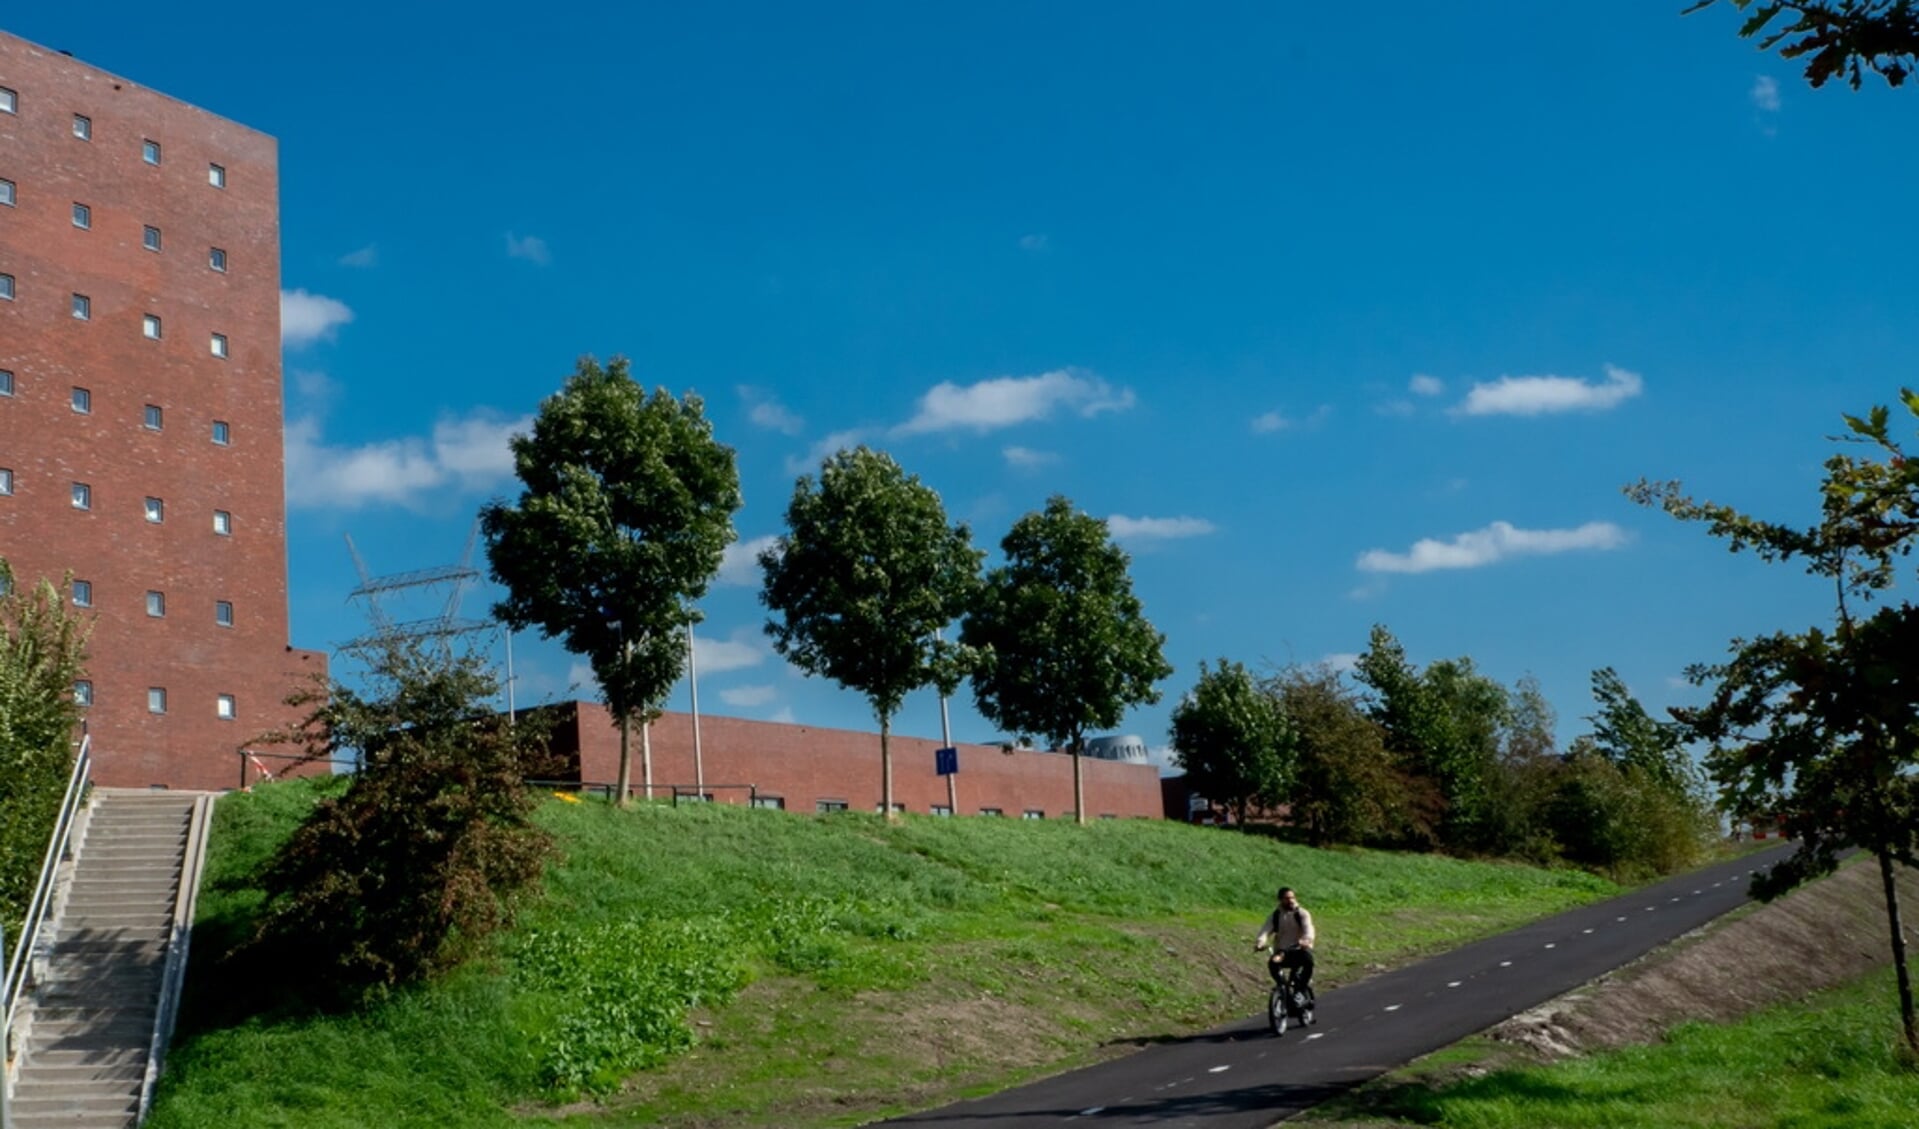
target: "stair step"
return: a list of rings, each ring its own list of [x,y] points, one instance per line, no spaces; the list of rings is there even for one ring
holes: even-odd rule
[[[61,1069],[72,1069],[94,1067],[106,1068],[133,1067],[144,1070],[147,1059],[148,1046],[144,1045],[108,1049],[54,1048],[39,1051],[31,1057],[34,1069],[46,1067]]]
[[[20,1080],[16,1084],[16,1094],[24,1096],[30,1087],[98,1084],[102,1090],[116,1084],[138,1084],[144,1081],[145,1066],[144,1061],[129,1060],[121,1063],[53,1066],[38,1062],[22,1067]]]
[[[21,1117],[49,1114],[74,1113],[118,1113],[133,1114],[137,1108],[137,1095],[120,1095],[96,1096],[89,1093],[39,1097],[16,1097],[12,1107],[15,1114]]]

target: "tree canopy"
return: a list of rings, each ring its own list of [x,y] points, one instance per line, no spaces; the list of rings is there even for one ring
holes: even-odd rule
[[[644,718],[657,708],[684,672],[687,653],[683,633],[699,616],[695,608],[736,534],[731,519],[742,502],[733,450],[715,440],[698,395],[674,396],[662,388],[648,394],[631,378],[629,362],[617,356],[604,366],[585,356],[560,391],[544,400],[529,432],[511,440],[515,469],[524,489],[514,505],[495,500],[480,512],[492,575],[508,592],[494,613],[517,630],[532,627],[589,660],[610,711],[623,721]],[[623,738],[618,796],[627,796],[630,768]]]
[[[1865,72],[1881,75],[1890,87],[1902,86],[1919,59],[1919,4],[1912,0],[1728,0],[1738,11],[1750,13],[1739,29],[1740,37],[1758,38],[1760,50],[1778,49],[1781,59],[1806,59],[1804,77],[1815,89],[1840,76],[1855,90],[1861,87]],[[1688,14],[1714,6],[1720,0],[1701,0],[1684,10]]]
[[[988,571],[977,603],[963,622],[961,642],[980,651],[979,666],[972,679],[980,713],[1011,734],[1037,736],[1073,755],[1076,820],[1085,821],[1084,783],[1080,756],[1087,733],[1117,727],[1129,707],[1158,701],[1157,683],[1172,672],[1163,655],[1164,636],[1152,627],[1132,589],[1128,555],[1113,542],[1105,522],[1077,510],[1067,498],[1055,495],[1042,510],[1022,516],[1001,542],[1004,563]]]
[[[967,526],[949,524],[939,493],[902,469],[888,454],[862,446],[832,454],[822,464],[818,478],[800,477],[786,512],[787,532],[759,557],[766,581],[760,599],[774,614],[765,627],[777,651],[804,671],[827,677],[868,697],[880,727],[883,811],[894,811],[889,726],[907,694],[931,684],[950,694],[964,675],[966,652],[936,635],[958,617],[974,596],[982,554],[972,547]]]
[[[1203,661],[1196,685],[1172,712],[1170,733],[1177,765],[1183,768],[1195,793],[1231,806],[1241,827],[1245,825],[1250,803],[1272,807],[1284,800],[1292,775],[1292,733],[1277,699],[1262,690],[1243,665],[1221,658],[1217,668],[1209,670]]]

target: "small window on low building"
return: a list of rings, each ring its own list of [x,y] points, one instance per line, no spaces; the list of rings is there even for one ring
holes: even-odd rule
[[[77,579],[72,582],[71,589],[71,603],[77,607],[91,607],[93,603],[93,591],[91,581]]]
[[[848,802],[843,800],[820,799],[816,803],[816,811],[821,813],[836,812],[842,812],[848,810]]]
[[[142,157],[145,163],[156,166],[162,163],[162,148],[159,142],[149,139],[144,139],[142,145]]]
[[[90,707],[94,702],[93,684],[88,680],[79,680],[74,683],[74,700],[80,707]]]
[[[72,227],[83,229],[91,229],[91,213],[90,206],[76,201],[71,208],[71,217]]]
[[[91,510],[91,489],[89,484],[78,482],[71,484],[71,504],[73,508],[80,510]]]
[[[74,319],[81,320],[90,320],[91,314],[91,304],[90,297],[84,294],[74,293],[71,297],[71,314]]]
[[[210,339],[210,354],[215,357],[225,359],[229,354],[229,344],[226,335],[219,333],[212,333]]]
[[[949,817],[953,815],[953,809],[947,805],[933,805],[930,810],[933,815],[939,817]]]
[[[232,518],[229,512],[217,509],[213,514],[213,528],[216,535],[227,536],[231,533]]]
[[[230,445],[230,425],[225,421],[216,420],[212,422],[211,429],[212,442],[217,445],[225,446]]]
[[[1003,816],[1003,810],[997,807],[981,807],[979,814],[982,816],[998,817]]]
[[[225,167],[215,163],[210,163],[208,170],[208,181],[211,186],[224,189],[227,183],[227,177]]]
[[[209,249],[209,266],[211,270],[223,273],[227,272],[227,253],[223,248],[213,247]]]
[[[143,228],[143,248],[149,251],[158,252],[162,251],[162,233],[160,228],[146,224]]]
[[[215,619],[218,626],[231,628],[234,623],[234,617],[233,604],[229,601],[215,601]]]
[[[74,137],[83,140],[91,140],[91,121],[89,117],[77,113],[73,115],[72,133]]]
[[[149,687],[147,694],[149,712],[155,714],[165,714],[167,710],[167,692],[165,688],[159,687]]]
[[[751,807],[758,808],[783,810],[785,806],[783,797],[763,794],[754,794],[751,799]]]
[[[77,414],[91,414],[91,399],[90,390],[82,387],[74,387],[71,391],[70,402],[71,410]]]
[[[217,717],[223,720],[234,720],[237,715],[237,704],[235,696],[230,694],[222,694],[217,697],[216,708]]]
[[[1043,810],[1035,809],[1025,809],[1022,813],[1022,818],[1029,820],[1043,820],[1045,817]]]
[[[156,431],[162,430],[163,424],[163,409],[157,405],[147,404],[144,408],[144,414],[143,425],[146,429]]]
[[[161,618],[165,617],[165,594],[160,591],[148,591],[145,595],[146,614],[150,617]]]
[[[150,523],[160,523],[164,521],[164,503],[162,499],[155,497],[145,497],[144,502],[144,508],[145,520]]]
[[[143,319],[143,333],[146,338],[156,340],[161,339],[163,330],[162,320],[158,315],[146,314]]]

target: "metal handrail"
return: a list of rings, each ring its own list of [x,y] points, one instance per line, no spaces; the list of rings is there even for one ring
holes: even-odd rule
[[[49,907],[58,867],[65,855],[74,822],[88,783],[90,763],[90,735],[83,735],[35,890],[0,986],[0,1043],[9,1037],[39,928]]]

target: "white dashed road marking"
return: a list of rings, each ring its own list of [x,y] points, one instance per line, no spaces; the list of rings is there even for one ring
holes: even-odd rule
[[[1556,943],[1546,943],[1544,947],[1548,949],[1556,948]]]
[[[1323,1033],[1314,1033],[1307,1036],[1308,1041],[1316,1040],[1323,1037]]]
[[[1209,1073],[1216,1074],[1225,1072],[1231,1069],[1230,1065],[1221,1065],[1209,1069]]]
[[[1383,1010],[1390,1012],[1398,1010],[1404,1005],[1397,1004],[1386,1006]]]
[[[1500,962],[1500,967],[1510,967],[1512,963],[1510,960]]]
[[[1105,1107],[1091,1107],[1087,1109],[1079,1112],[1078,1116],[1087,1117],[1094,1116],[1104,1111]]]
[[[1448,988],[1456,988],[1462,985],[1462,981],[1454,981],[1447,984]]]

